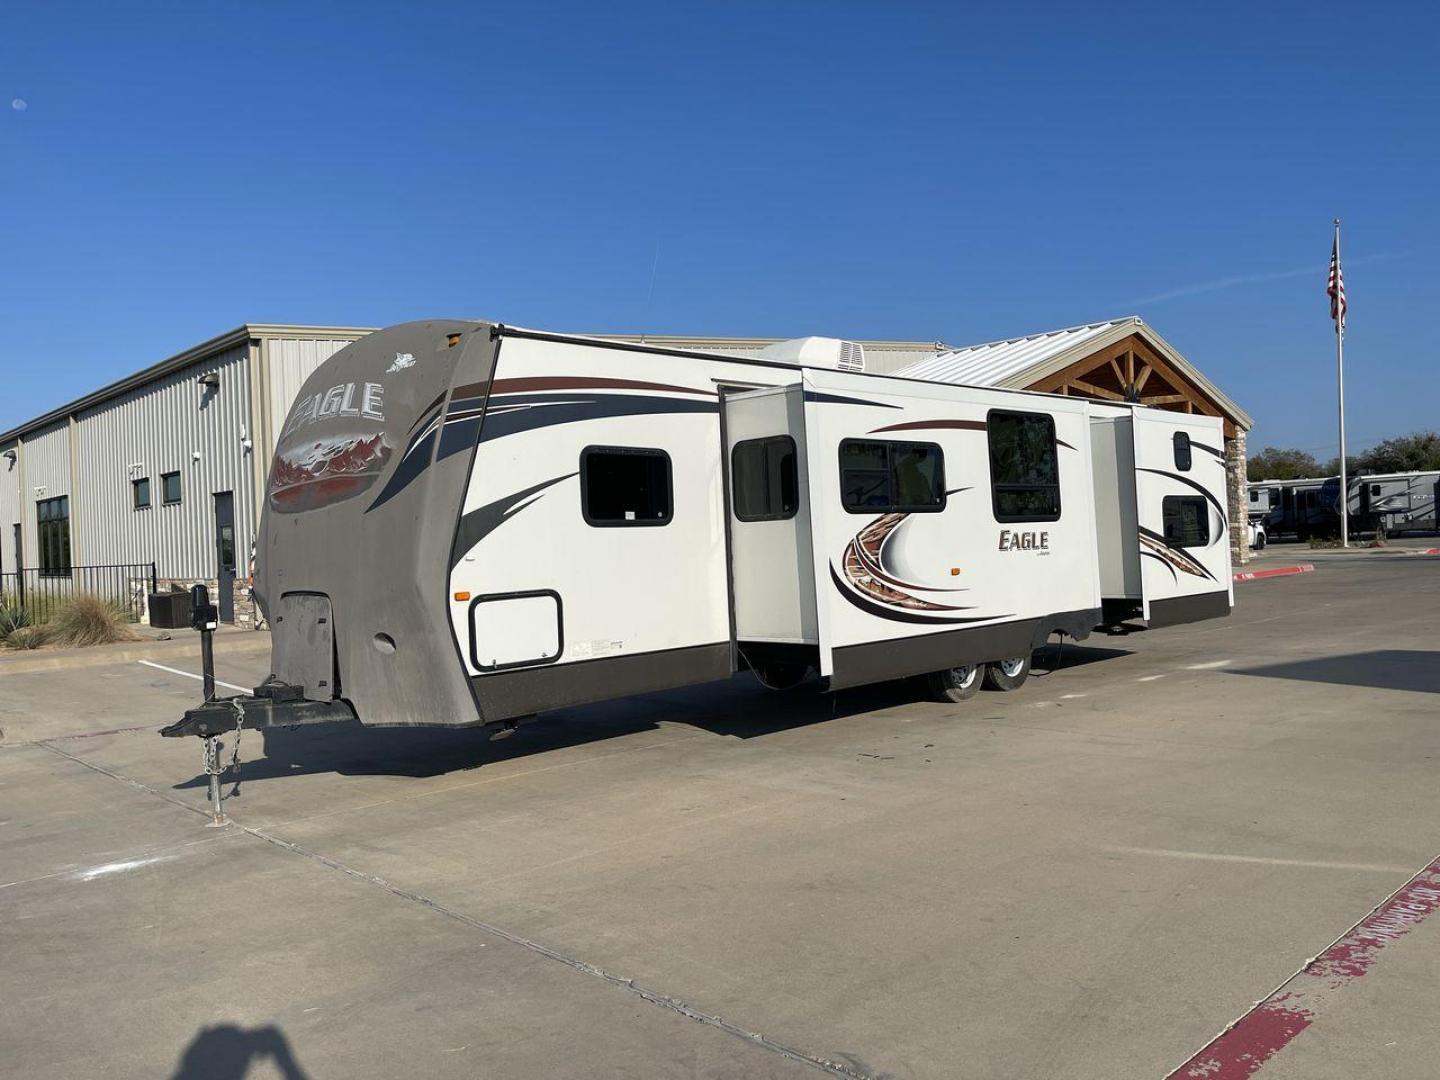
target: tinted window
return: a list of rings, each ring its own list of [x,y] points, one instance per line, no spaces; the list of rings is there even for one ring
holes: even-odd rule
[[[742,521],[778,520],[793,517],[798,509],[798,480],[795,442],[789,435],[739,441],[732,451],[733,497],[735,516]]]
[[[179,472],[162,474],[162,499],[165,504],[172,504],[179,503],[182,498],[181,476]]]
[[[1179,547],[1202,547],[1207,545],[1210,539],[1209,518],[1206,500],[1199,496],[1165,496],[1162,504],[1164,536],[1167,543]]]
[[[132,481],[133,491],[133,504],[135,509],[147,508],[151,506],[150,479],[146,477]]]
[[[70,576],[70,541],[67,496],[62,496],[37,501],[37,537],[40,561],[40,571],[43,576]]]
[[[841,489],[843,507],[850,513],[922,512],[942,510],[945,504],[943,453],[938,446],[928,443],[898,442],[863,440],[843,440],[840,449]]]
[[[1180,471],[1190,471],[1192,464],[1192,454],[1190,440],[1188,433],[1181,431],[1176,431],[1173,436],[1173,450],[1175,466]]]
[[[591,447],[582,452],[581,475],[582,511],[587,522],[595,526],[664,525],[671,519],[671,469],[668,454],[658,449]]]
[[[1053,418],[1044,414],[1013,413],[991,411],[987,421],[993,504],[996,520],[1002,522],[1058,520],[1060,514],[1060,494],[1057,445]]]

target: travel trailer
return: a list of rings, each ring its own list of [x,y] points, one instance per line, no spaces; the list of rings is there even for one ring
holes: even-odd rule
[[[1436,500],[1440,487],[1440,472],[1412,472],[1351,476],[1347,478],[1349,530],[1357,533],[1381,530],[1390,535],[1407,532],[1433,531],[1437,529]],[[1339,481],[1338,476],[1297,480],[1257,482],[1249,485],[1250,517],[1263,521],[1270,535],[1292,534],[1301,539],[1339,535],[1338,499]]]
[[[1349,505],[1352,521],[1358,518],[1368,523],[1367,528],[1382,528],[1390,535],[1408,532],[1433,531],[1437,529],[1437,496],[1440,492],[1440,471],[1365,475],[1351,478]]]
[[[348,345],[308,378],[279,435],[258,543],[256,593],[273,631],[272,677],[253,694],[193,710],[167,733],[211,735],[235,727],[356,717],[366,725],[505,725],[554,708],[715,680],[749,668],[769,687],[791,686],[813,670],[831,690],[919,674],[941,700],[963,700],[983,683],[1010,690],[1025,681],[1033,652],[1057,633],[1076,640],[1129,619],[1162,626],[1229,614],[1233,595],[1220,419],[1043,394],[956,386],[864,373],[860,347],[823,338],[772,346],[748,360],[469,322],[432,321],[395,326]]]

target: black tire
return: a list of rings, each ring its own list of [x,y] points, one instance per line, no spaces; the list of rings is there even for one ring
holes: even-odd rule
[[[752,668],[757,678],[765,688],[774,691],[781,691],[794,688],[804,681],[809,671],[809,665],[795,663],[774,662]]]
[[[1257,537],[1257,542],[1255,546],[1256,550],[1264,550],[1268,542],[1267,534],[1262,532]]]
[[[980,688],[983,678],[981,669],[983,665],[976,664],[963,666],[930,673],[926,678],[926,684],[932,699],[941,702],[957,703],[973,697]]]
[[[1030,672],[1032,658],[1029,653],[1022,657],[1016,657],[992,662],[986,665],[984,680],[986,687],[993,690],[1010,691],[1017,689],[1025,683]]]

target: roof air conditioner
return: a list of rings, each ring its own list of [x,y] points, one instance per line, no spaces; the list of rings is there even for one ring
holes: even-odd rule
[[[864,348],[859,343],[824,337],[811,336],[778,342],[759,350],[758,357],[807,367],[828,368],[852,372],[863,372],[865,368]]]

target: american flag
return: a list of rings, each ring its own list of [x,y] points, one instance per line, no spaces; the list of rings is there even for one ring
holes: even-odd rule
[[[1337,230],[1330,263],[1328,283],[1326,292],[1330,299],[1330,312],[1332,320],[1336,321],[1339,328],[1344,329],[1347,308],[1338,245],[1338,230]]]

